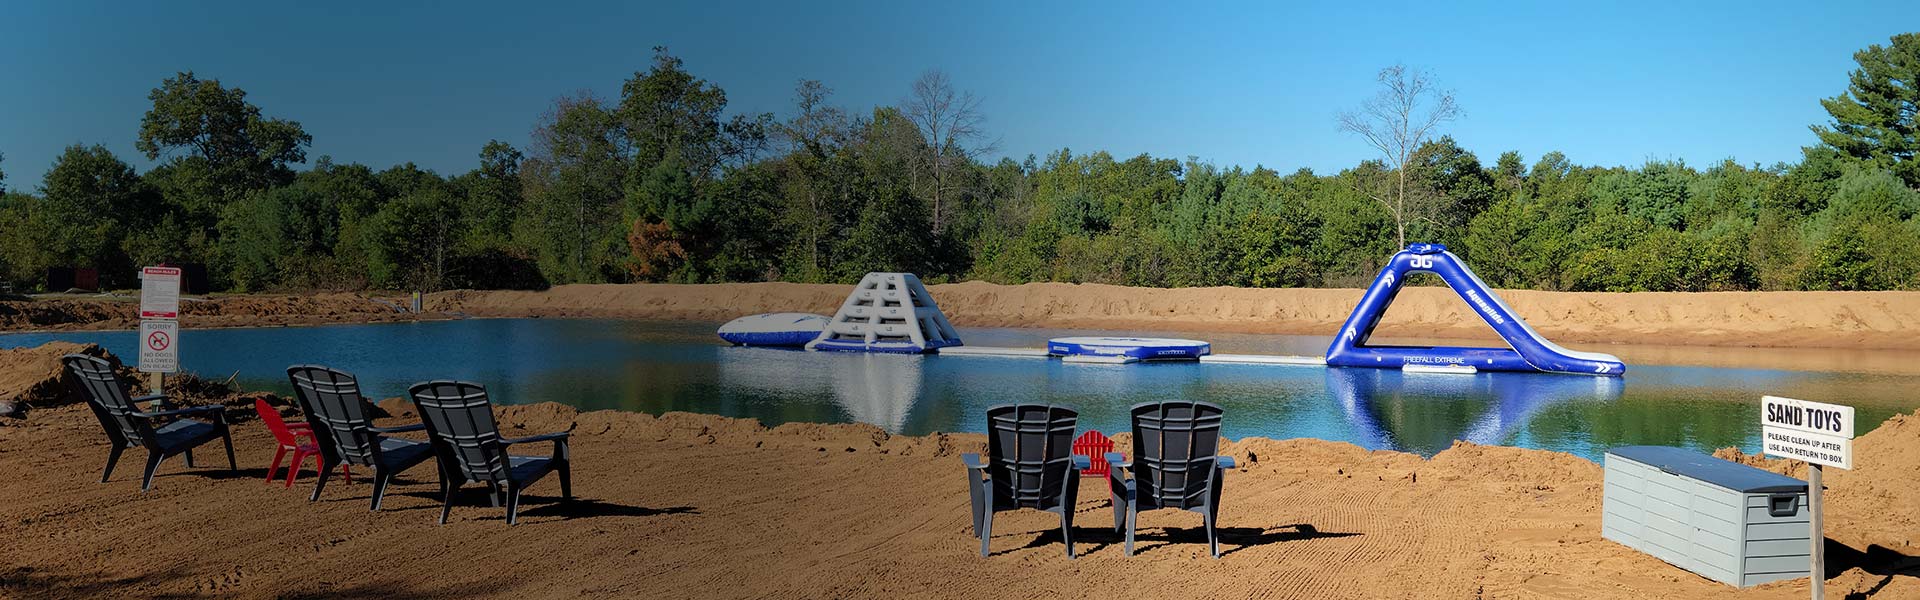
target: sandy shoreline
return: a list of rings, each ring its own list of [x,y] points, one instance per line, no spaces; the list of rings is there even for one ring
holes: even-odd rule
[[[48,406],[0,425],[0,539],[0,597],[317,596],[462,597],[1128,597],[1146,589],[1178,589],[1192,596],[1302,598],[1805,598],[1807,579],[1735,590],[1600,538],[1600,466],[1563,453],[1460,444],[1431,458],[1317,440],[1242,439],[1225,446],[1243,465],[1228,475],[1221,519],[1223,559],[1208,559],[1196,516],[1171,510],[1144,514],[1138,556],[1123,557],[1101,482],[1083,481],[1076,522],[1079,560],[1064,557],[1052,516],[1027,510],[998,519],[991,558],[977,557],[958,454],[984,446],[980,434],[895,436],[868,425],[788,424],[768,429],[751,420],[682,413],[585,412],[550,403],[499,408],[506,436],[572,429],[577,502],[559,505],[557,484],[546,480],[532,489],[520,526],[509,528],[478,494],[465,497],[448,526],[435,525],[438,503],[430,469],[417,469],[392,489],[383,512],[367,512],[368,482],[330,486],[321,503],[306,502],[310,476],[290,490],[260,482],[273,445],[241,397],[228,397],[242,470],[165,464],[154,491],[142,494],[125,464],[109,484],[96,483],[107,445],[92,415],[78,405]],[[1920,598],[1920,447],[1920,414],[1895,417],[1858,441],[1859,469],[1828,477],[1831,597]],[[0,393],[49,373],[47,359],[72,347],[49,347],[0,355]],[[405,402],[389,399],[390,425],[410,421]]]
[[[1673,347],[1735,347],[1920,350],[1920,292],[1575,293],[1510,290],[1499,293],[1542,334],[1560,343],[1598,347],[1616,344]],[[185,304],[183,326],[196,328],[394,321],[463,317],[592,317],[721,321],[758,312],[798,311],[831,314],[844,298],[849,286],[819,284],[747,283],[698,285],[632,284],[565,285],[539,292],[459,290],[429,294],[424,315],[396,312],[403,299],[344,294],[222,296]],[[1361,289],[1134,288],[1093,284],[1034,283],[1015,286],[968,282],[929,286],[953,322],[960,327],[1019,327],[1331,335],[1350,313]],[[1472,310],[1445,288],[1413,287],[1404,290],[1376,333],[1384,337],[1491,341],[1497,339]],[[0,332],[130,329],[137,321],[131,299],[63,298],[31,301],[0,301]]]

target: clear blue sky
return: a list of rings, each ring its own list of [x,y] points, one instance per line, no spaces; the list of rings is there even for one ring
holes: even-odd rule
[[[788,112],[796,79],[820,79],[836,90],[837,103],[858,113],[902,99],[916,75],[935,66],[980,96],[1002,154],[1017,158],[1058,149],[1199,158],[1216,163],[1333,172],[1372,156],[1360,141],[1335,129],[1333,116],[1371,96],[1376,70],[1397,61],[1429,71],[1455,92],[1467,115],[1447,131],[1488,164],[1504,150],[1520,150],[1530,163],[1548,150],[1563,150],[1575,163],[1611,166],[1675,157],[1702,166],[1730,156],[1745,164],[1797,160],[1800,147],[1814,143],[1808,125],[1826,120],[1816,100],[1842,91],[1853,52],[1902,31],[1920,30],[1920,11],[1901,1],[1846,3],[1579,3],[1579,8],[1360,2],[1187,8],[1178,3],[1115,4],[855,2],[738,4],[711,0],[691,3],[379,3],[197,2],[144,5],[82,1],[0,5],[0,147],[11,188],[33,187],[64,145],[101,143],[143,169],[151,165],[132,147],[149,90],[176,71],[189,69],[243,89],[268,115],[300,121],[315,140],[309,154],[383,167],[410,160],[450,176],[474,167],[481,144],[494,137],[524,148],[532,125],[556,96],[585,89],[615,99],[623,80],[648,67],[653,45],[668,45],[692,71],[727,90],[733,112]]]

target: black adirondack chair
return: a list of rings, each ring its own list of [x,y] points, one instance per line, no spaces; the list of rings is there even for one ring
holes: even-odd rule
[[[984,462],[979,454],[967,453],[961,456],[967,468],[974,532],[981,542],[981,556],[989,555],[994,513],[1029,508],[1055,513],[1060,517],[1063,540],[1069,557],[1074,557],[1072,525],[1081,472],[1090,467],[1090,458],[1070,454],[1077,423],[1077,412],[1068,408],[1042,404],[1017,404],[991,407],[987,412],[989,434],[988,457]]]
[[[371,510],[379,510],[388,484],[398,474],[426,461],[434,456],[431,443],[388,436],[392,434],[425,430],[424,424],[389,427],[372,427],[370,402],[362,395],[355,377],[345,372],[318,365],[295,365],[287,370],[302,411],[317,439],[321,452],[321,466],[310,501],[318,501],[330,474],[343,463],[370,468],[374,473]],[[441,486],[446,485],[443,474]]]
[[[1179,509],[1202,514],[1211,555],[1218,559],[1219,551],[1215,530],[1225,470],[1236,466],[1233,457],[1217,455],[1223,411],[1219,405],[1203,402],[1182,400],[1144,403],[1132,407],[1133,452],[1135,459],[1131,464],[1118,452],[1106,453],[1116,532],[1125,527],[1125,554],[1132,556],[1137,513],[1156,509]],[[1133,477],[1129,480],[1124,471],[1133,470]]]
[[[120,385],[109,361],[88,355],[70,354],[62,357],[62,362],[74,377],[75,385],[104,428],[113,445],[100,482],[107,482],[120,456],[127,448],[144,447],[149,453],[143,477],[142,492],[149,490],[159,466],[166,457],[183,454],[188,467],[194,467],[192,449],[218,438],[225,442],[230,471],[237,469],[223,406],[173,408],[166,395],[160,394],[132,398]],[[137,405],[142,402],[152,402],[154,410],[144,411]],[[180,417],[195,416],[211,421],[204,422]],[[167,417],[175,420],[161,424]]]
[[[413,384],[410,393],[430,434],[435,451],[443,464],[444,502],[439,523],[444,524],[449,516],[456,491],[468,482],[485,484],[491,493],[505,496],[508,525],[516,524],[520,495],[526,488],[550,472],[558,472],[563,498],[571,500],[569,431],[512,439],[502,438],[485,388],[478,384],[457,381],[437,380]],[[552,441],[552,454],[548,457],[517,456],[506,453],[511,445]]]

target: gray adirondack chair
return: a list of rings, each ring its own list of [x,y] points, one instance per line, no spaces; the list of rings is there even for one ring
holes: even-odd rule
[[[564,500],[571,500],[569,431],[512,439],[501,437],[485,387],[478,384],[457,381],[437,380],[414,384],[409,390],[432,440],[434,450],[443,464],[444,502],[439,523],[444,524],[449,516],[456,491],[468,482],[485,484],[491,493],[505,496],[508,525],[516,524],[521,492],[549,472],[557,472]],[[506,453],[510,446],[536,442],[553,442],[552,453],[549,457],[516,456]]]
[[[149,451],[142,483],[142,493],[150,489],[158,467],[165,458],[183,454],[188,467],[195,467],[192,452],[194,448],[218,438],[225,442],[230,470],[238,470],[223,406],[206,406],[174,408],[163,393],[131,398],[115,377],[110,361],[77,353],[62,356],[62,363],[74,377],[76,391],[83,396],[105,430],[112,445],[100,483],[107,482],[120,456],[127,448],[142,447]],[[154,410],[144,411],[137,405],[142,402],[151,402]],[[188,416],[203,418],[209,422],[178,418]],[[176,418],[163,424],[158,422],[169,417]]]
[[[1077,412],[1068,408],[1043,404],[1017,404],[991,407],[987,412],[989,438],[987,459],[975,453],[962,454],[962,459],[967,468],[974,532],[981,542],[981,556],[989,555],[994,513],[1029,508],[1059,514],[1063,539],[1068,557],[1075,557],[1072,536],[1074,511],[1081,472],[1090,467],[1090,457],[1070,454],[1077,423]]]
[[[388,436],[397,433],[425,430],[424,423],[393,427],[372,427],[370,402],[362,395],[355,376],[338,370],[316,365],[294,365],[287,370],[296,398],[320,446],[322,463],[310,501],[318,501],[331,474],[344,463],[372,469],[375,475],[370,510],[380,510],[387,486],[396,475],[427,461],[434,456],[430,442]]]
[[[1116,531],[1125,530],[1125,554],[1132,556],[1138,512],[1159,509],[1178,509],[1201,513],[1210,550],[1214,559],[1220,556],[1215,530],[1225,470],[1236,466],[1233,457],[1217,455],[1224,410],[1218,405],[1197,401],[1171,400],[1138,404],[1131,408],[1134,462],[1128,463],[1120,453],[1110,452],[1105,455],[1110,466],[1109,477]],[[1134,471],[1131,479],[1125,475],[1126,470]]]

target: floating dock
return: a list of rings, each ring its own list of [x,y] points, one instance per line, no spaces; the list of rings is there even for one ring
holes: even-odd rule
[[[938,349],[938,354],[948,356],[979,356],[1029,358],[1049,358],[1050,356],[1047,350],[1043,348],[1027,348],[976,346],[956,346]]]
[[[1215,354],[1201,357],[1199,361],[1203,363],[1238,364],[1305,366],[1326,366],[1325,357],[1308,356],[1264,355],[1246,354]]]

